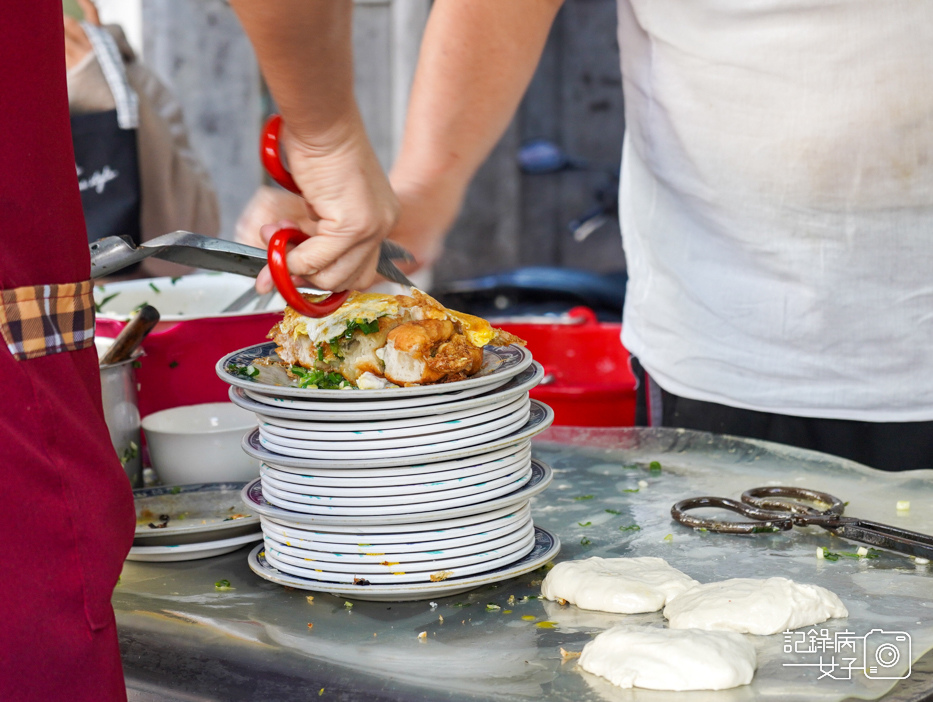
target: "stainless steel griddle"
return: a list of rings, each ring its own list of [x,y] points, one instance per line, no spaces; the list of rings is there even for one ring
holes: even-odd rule
[[[559,560],[591,556],[659,556],[703,582],[734,577],[782,576],[827,587],[843,598],[851,617],[815,626],[833,632],[846,628],[862,636],[875,629],[910,633],[914,674],[905,681],[867,679],[863,674],[850,681],[819,679],[817,669],[784,664],[814,662],[813,656],[785,653],[783,636],[754,637],[760,667],[751,685],[724,692],[683,694],[620,690],[561,661],[560,648],[577,652],[600,631],[620,621],[660,627],[661,614],[627,616],[590,612],[525,597],[539,595],[542,572],[432,603],[356,603],[348,609],[343,598],[285,589],[254,576],[246,566],[248,548],[220,558],[184,563],[128,563],[114,597],[131,699],[266,700],[519,700],[660,702],[666,700],[716,702],[840,701],[851,698],[914,702],[933,694],[933,654],[921,659],[933,646],[933,571],[899,555],[884,554],[872,560],[816,560],[815,549],[852,550],[852,545],[814,526],[781,533],[740,536],[693,531],[671,520],[670,505],[696,493],[737,497],[750,485],[804,485],[847,497],[851,513],[918,531],[933,531],[933,470],[888,475],[835,458],[765,443],[671,430],[555,428],[535,443],[535,455],[556,469],[554,483],[532,503],[535,522],[557,534],[564,545]],[[235,590],[216,593],[214,581],[229,579]],[[896,501],[911,500],[910,513],[897,514]],[[648,470],[651,460],[661,463],[661,472]]]

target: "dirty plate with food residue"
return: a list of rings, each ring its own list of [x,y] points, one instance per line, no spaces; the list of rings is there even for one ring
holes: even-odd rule
[[[230,539],[259,530],[259,514],[247,509],[238,496],[246,483],[208,483],[176,486],[153,487],[134,490],[136,521],[134,544],[138,546],[166,546],[204,542],[220,539]]]
[[[257,531],[252,533],[229,538],[201,542],[160,546],[133,546],[125,559],[132,561],[161,562],[172,562],[202,559],[227,554],[263,538],[262,532]]]
[[[490,564],[479,572],[465,573],[459,576],[450,571],[440,574],[426,582],[387,584],[376,584],[365,578],[357,578],[349,583],[331,582],[307,576],[292,575],[279,569],[269,557],[264,544],[257,545],[249,555],[249,568],[264,579],[294,588],[322,592],[357,600],[384,601],[413,601],[455,595],[478,587],[513,578],[539,567],[556,556],[560,549],[560,543],[556,536],[536,526],[533,548],[521,558],[501,565]]]

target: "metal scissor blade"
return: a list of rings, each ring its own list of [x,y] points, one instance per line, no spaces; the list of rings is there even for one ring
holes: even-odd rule
[[[393,260],[400,260],[407,263],[414,263],[416,259],[409,251],[397,243],[391,240],[386,239],[381,242],[381,254],[387,258]]]
[[[901,529],[897,527],[860,519],[843,519],[840,526],[830,530],[837,536],[902,553],[933,560],[933,536]]]
[[[381,251],[377,264],[376,270],[381,275],[388,280],[409,287],[416,287],[395,264],[385,255],[384,251]]]

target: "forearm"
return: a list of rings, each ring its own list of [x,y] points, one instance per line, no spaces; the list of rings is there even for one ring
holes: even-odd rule
[[[348,122],[357,122],[359,118],[353,91],[352,24],[353,0],[231,0],[232,5],[253,45],[266,81],[289,130],[310,145],[317,143],[324,145],[341,138]]]
[[[393,171],[393,183],[416,187],[441,180],[450,188],[462,190],[485,159],[508,125],[533,75],[561,0],[436,0],[423,41],[407,119],[402,149]]]

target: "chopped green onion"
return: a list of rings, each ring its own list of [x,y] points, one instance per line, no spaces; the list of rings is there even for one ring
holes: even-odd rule
[[[639,488],[635,488],[633,489],[624,489],[623,492],[626,493],[637,493],[639,492]]]
[[[231,585],[230,581],[226,579],[223,579],[215,582],[215,589],[218,591],[224,591],[234,589]]]
[[[604,511],[607,513],[614,515],[620,515],[621,511],[613,509],[605,509]]]
[[[578,522],[578,526],[583,527],[588,527],[592,525],[592,521],[588,521],[586,522]]]
[[[160,293],[160,289],[152,282],[150,281],[148,285],[154,292],[159,293]]]
[[[664,542],[672,543],[673,541],[673,534],[667,534],[663,539]]]
[[[874,559],[880,557],[882,551],[872,548],[868,548],[864,554],[846,551],[834,552],[829,551],[826,547],[822,547],[823,559],[831,561],[838,561],[840,557],[855,559],[859,559],[863,558],[868,559]]]
[[[658,472],[662,471],[662,467],[659,461],[653,461],[649,463],[649,470],[653,472]]]
[[[502,608],[500,606],[493,603],[488,603],[486,606],[486,611],[489,612],[498,611]]]
[[[577,496],[573,498],[576,501],[581,501],[594,499],[595,495],[583,495],[581,496]]]
[[[138,456],[138,446],[135,442],[131,441],[128,447],[124,451],[120,458],[121,465],[126,465],[130,461],[134,459]]]
[[[96,312],[101,313],[103,306],[116,297],[121,293],[117,292],[107,296],[103,298],[100,302],[95,304]],[[103,291],[103,288],[100,289]]]
[[[292,373],[298,377],[298,387],[303,388],[338,389],[348,386],[346,379],[338,373],[325,371],[314,369],[310,370],[302,368],[298,366],[291,366]]]
[[[638,531],[642,528],[638,525],[635,524],[627,526],[619,526],[619,530],[624,532],[629,531]]]
[[[331,344],[335,343],[340,339],[351,339],[353,335],[356,331],[360,331],[364,334],[371,334],[379,331],[379,324],[378,319],[370,320],[359,318],[349,322],[343,333],[330,340]]]
[[[591,540],[586,537],[583,537],[579,543],[583,546],[588,546],[592,543]]]
[[[317,358],[319,362],[323,362],[324,360],[324,345],[322,344],[317,346]]]

